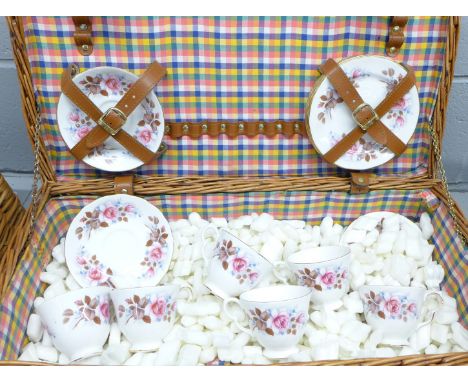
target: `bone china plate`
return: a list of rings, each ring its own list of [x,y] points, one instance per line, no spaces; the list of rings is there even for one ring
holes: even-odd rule
[[[367,234],[374,229],[381,230],[381,227],[383,219],[395,218],[395,224],[399,224],[399,228],[405,228],[408,232],[412,232],[413,236],[420,238],[422,238],[422,233],[418,225],[402,215],[386,211],[377,211],[361,216],[352,222],[345,230],[340,241],[340,244],[345,246],[362,241]]]
[[[317,151],[323,155],[339,142],[342,138],[355,128],[356,124],[348,107],[341,99],[328,79],[323,76],[315,86],[309,98],[306,120],[308,124],[308,133]],[[374,108],[380,103],[407,72],[403,66],[396,62],[384,57],[376,56],[360,56],[343,60],[339,64],[353,84],[364,101]],[[336,166],[352,170],[366,170],[381,165],[394,158],[394,153],[376,142],[366,133],[362,138],[358,141],[342,156],[335,162]],[[408,143],[415,130],[419,115],[419,98],[417,89],[414,85],[411,90],[385,114],[381,120],[388,128],[406,144]]]
[[[113,67],[97,67],[75,75],[73,79],[75,83],[90,99],[103,112],[116,105],[121,98],[138,78],[135,74]],[[161,106],[156,96],[152,90],[129,116],[122,128],[134,138],[152,152],[156,152],[161,144],[164,133],[164,120]],[[103,170],[116,172],[132,170],[142,165],[142,161],[137,158],[110,136],[102,145],[96,148],[82,160],[90,166]],[[57,119],[60,132],[65,142],[69,148],[74,147],[96,124],[65,95],[61,94],[57,109]]]
[[[158,208],[145,200],[137,197],[123,194],[118,194],[99,198],[82,209],[72,222],[66,236],[65,253],[66,261],[70,271],[73,276],[81,286],[85,287],[102,285],[119,288],[157,285],[169,268],[173,250],[173,238],[168,222]]]

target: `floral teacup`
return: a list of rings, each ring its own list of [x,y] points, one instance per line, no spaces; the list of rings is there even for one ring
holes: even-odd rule
[[[110,288],[101,286],[76,290],[44,301],[37,309],[42,322],[50,335],[54,346],[68,357],[70,361],[74,361],[101,353],[110,331],[110,313],[109,294]]]
[[[308,311],[310,300],[311,291],[308,287],[289,285],[277,285],[263,288],[258,288],[242,293],[239,298],[229,298],[224,301],[224,310],[240,329],[255,338],[265,348],[263,353],[266,357],[275,359],[286,358],[298,351],[297,345],[303,336],[309,316]],[[241,306],[246,312],[249,318],[250,328],[245,328],[239,323],[236,316],[230,312],[229,304],[235,303]]]
[[[208,274],[204,284],[216,295],[223,298],[238,296],[242,293],[255,287],[264,277],[272,272],[273,264],[267,259],[236,237],[224,229],[217,230],[214,226],[208,226],[203,233],[203,256],[208,270]],[[216,235],[216,245],[213,252],[209,253],[206,249],[207,240],[206,235],[209,230],[213,230]]]
[[[427,298],[432,295],[438,296],[439,301],[442,305],[443,301],[440,291],[429,291],[421,287],[408,287],[365,285],[359,288],[359,294],[364,303],[364,312],[367,323],[375,330],[380,330],[383,334],[383,338],[382,343],[395,346],[402,345],[408,345],[408,337],[421,327],[428,324],[433,320],[430,320],[420,323],[422,309]]]
[[[277,277],[283,281],[287,281],[279,274],[278,270],[286,266],[292,271],[299,285],[308,286],[311,290],[311,301],[316,308],[324,308],[333,309],[340,305],[341,298],[346,294],[349,289],[349,279],[348,279],[350,259],[350,249],[343,246],[323,246],[325,247],[310,248],[290,255],[285,262],[276,262],[274,272]]]
[[[169,285],[165,286],[118,289],[111,291],[111,296],[118,324],[120,329],[131,345],[130,351],[151,351],[159,348],[163,340],[171,330],[174,324],[176,316],[176,303],[179,293],[180,287],[176,285]]]

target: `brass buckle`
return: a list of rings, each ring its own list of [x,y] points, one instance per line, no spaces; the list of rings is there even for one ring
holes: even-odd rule
[[[112,136],[115,136],[121,129],[127,120],[127,116],[119,109],[115,107],[111,107],[98,119],[98,124]],[[121,118],[123,122],[121,126],[117,129],[115,130],[109,125],[105,122],[105,118],[112,112],[116,113],[120,118]]]
[[[364,102],[364,103],[360,104],[352,113],[352,116],[357,125],[364,131],[367,131],[370,126],[376,121],[379,120],[379,117],[375,110],[368,104]],[[371,111],[373,115],[371,119],[363,125],[357,118],[356,115],[362,110],[367,107],[371,110]]]

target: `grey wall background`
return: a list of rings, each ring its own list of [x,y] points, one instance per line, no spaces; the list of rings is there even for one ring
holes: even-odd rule
[[[0,150],[0,171],[19,195],[23,201],[27,201],[31,184],[31,177],[33,158],[29,141],[25,131],[15,67],[12,57],[8,31],[3,16],[0,20]],[[447,126],[444,139],[443,158],[449,181],[450,191],[468,216],[468,73],[468,17],[463,17],[455,76],[449,103]]]

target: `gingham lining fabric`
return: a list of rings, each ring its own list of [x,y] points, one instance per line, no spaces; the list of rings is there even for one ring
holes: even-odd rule
[[[417,220],[426,207],[418,191],[400,191],[391,190],[371,192],[365,195],[353,195],[337,192],[324,193],[314,192],[283,192],[232,194],[182,195],[163,196],[148,198],[155,205],[171,220],[186,218],[191,211],[199,211],[205,218],[223,216],[234,217],[260,211],[272,213],[278,219],[304,219],[313,224],[318,224],[324,216],[331,216],[336,221],[346,226],[362,214],[380,210],[385,210],[403,214],[413,220]],[[50,253],[61,237],[65,236],[69,225],[80,209],[96,198],[83,197],[79,198],[64,197],[50,200],[38,218],[32,241],[35,251],[33,255],[22,260],[13,278],[8,292],[2,303],[0,313],[0,359],[15,359],[24,345],[27,322],[34,298],[41,286],[39,279],[40,269],[50,260]],[[447,273],[443,288],[458,301],[460,315],[464,324],[468,327],[468,289],[464,287],[467,283],[467,260],[462,245],[454,233],[453,222],[445,207],[442,203],[432,216],[435,233],[435,258],[441,262]]]
[[[63,69],[72,62],[84,69],[104,65],[115,66],[141,74],[150,61],[156,59],[168,69],[168,74],[155,89],[162,104],[166,121],[239,120],[249,121],[302,120],[308,94],[318,75],[317,67],[329,57],[337,59],[364,54],[384,55],[390,17],[92,17],[94,50],[92,55],[84,57],[78,53],[72,36],[75,28],[70,17],[24,17],[27,50],[43,116],[43,137],[57,174],[62,177],[96,177],[104,174],[74,159],[62,139],[56,125],[56,107],[60,93],[60,77]],[[230,139],[224,135],[217,138],[205,137],[199,140],[164,138],[170,149],[163,157],[136,170],[137,175],[237,175],[242,176],[307,175],[313,176],[342,175],[343,171],[323,161],[306,138],[296,135],[288,139],[283,136]],[[421,101],[421,113],[415,134],[404,154],[373,171],[381,175],[425,173],[427,167],[429,136],[426,123],[431,117],[436,97],[436,91],[443,66],[447,24],[446,19],[439,17],[411,17],[405,30],[406,38],[398,59],[414,67]]]

